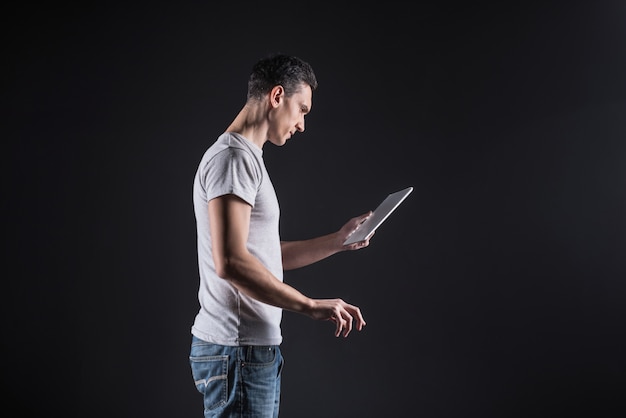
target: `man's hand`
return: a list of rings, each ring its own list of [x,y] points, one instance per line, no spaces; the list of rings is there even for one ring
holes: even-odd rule
[[[362,330],[366,323],[358,307],[347,303],[341,299],[315,299],[310,315],[313,319],[334,321],[336,325],[335,336],[338,337],[343,334],[343,337],[347,337],[355,325],[358,331]]]
[[[343,245],[343,242],[373,213],[370,210],[369,212],[351,219],[338,231],[338,236],[342,245],[342,250],[355,250],[367,247],[371,238],[374,234],[371,235],[368,239],[347,245]]]

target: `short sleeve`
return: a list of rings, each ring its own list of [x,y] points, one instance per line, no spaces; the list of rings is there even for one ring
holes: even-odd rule
[[[207,201],[220,196],[228,194],[233,194],[239,197],[249,204],[254,207],[256,196],[262,180],[262,172],[256,159],[248,152],[242,149],[236,148],[227,148],[214,156],[208,161],[201,179],[204,188],[206,192]]]

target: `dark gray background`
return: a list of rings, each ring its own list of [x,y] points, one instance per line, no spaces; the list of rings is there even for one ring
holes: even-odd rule
[[[15,417],[201,417],[201,400],[192,383],[187,358],[198,284],[191,190],[193,175],[202,153],[225,128],[245,102],[247,76],[254,61],[271,52],[293,53],[313,64],[320,83],[304,134],[298,134],[284,147],[265,146],[266,160],[282,206],[281,228],[283,239],[306,238],[336,230],[347,220],[372,208],[388,193],[412,185],[415,190],[362,251],[341,254],[285,276],[287,281],[312,297],[340,297],[361,307],[369,325],[346,339],[334,338],[332,325],[290,313],[284,315],[283,417],[515,417],[624,416],[626,381],[626,5],[622,1],[477,4],[411,3],[332,7],[315,3],[210,5],[203,3],[139,6],[79,5],[64,10],[30,3],[4,13],[5,67],[3,90],[5,252],[2,377],[4,405],[15,407]]]

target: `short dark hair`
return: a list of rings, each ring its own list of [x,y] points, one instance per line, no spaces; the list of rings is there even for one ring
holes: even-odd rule
[[[266,94],[270,92],[273,87],[280,85],[284,88],[286,97],[288,97],[299,91],[301,83],[307,83],[311,88],[311,90],[315,90],[318,84],[313,70],[310,64],[297,57],[279,53],[275,53],[261,59],[253,66],[248,83],[247,99],[260,99]]]

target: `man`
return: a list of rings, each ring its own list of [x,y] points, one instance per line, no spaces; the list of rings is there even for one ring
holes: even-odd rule
[[[280,325],[283,310],[304,314],[314,319],[334,321],[336,336],[347,337],[354,328],[360,331],[366,324],[359,308],[340,299],[311,299],[283,281],[283,271],[309,265],[341,251],[361,249],[369,245],[369,240],[343,246],[343,242],[372,212],[352,218],[337,232],[307,240],[286,242],[279,239],[279,207],[277,197],[264,163],[262,149],[266,141],[281,147],[297,132],[304,132],[305,118],[312,108],[312,93],[317,87],[317,81],[311,66],[297,57],[277,54],[260,60],[254,66],[248,82],[247,101],[228,128],[206,151],[198,167],[193,186],[193,197],[197,228],[197,239],[200,282],[198,294],[200,308],[193,324],[190,363],[196,387],[204,395],[204,417],[277,417],[279,409],[282,359],[279,347],[282,341]]]

